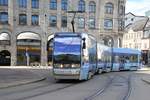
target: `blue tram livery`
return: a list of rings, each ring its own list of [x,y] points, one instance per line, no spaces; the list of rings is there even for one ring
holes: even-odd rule
[[[140,62],[141,58],[141,52],[138,50],[126,48],[113,48],[113,64],[112,69],[113,71],[128,70],[137,70],[140,65],[141,61]]]
[[[90,79],[94,74],[104,72],[116,71],[128,69],[131,70],[136,70],[139,65],[140,59],[140,51],[136,51],[128,49],[114,48],[113,49],[107,46],[101,44],[97,42],[95,38],[92,35],[84,33],[65,32],[61,32],[59,33],[55,33],[54,37],[53,38],[53,52],[52,56],[53,66],[53,75],[55,79],[69,79],[86,80]],[[125,61],[124,59],[124,63],[119,63],[122,61],[119,59],[123,59],[123,58],[127,60]]]

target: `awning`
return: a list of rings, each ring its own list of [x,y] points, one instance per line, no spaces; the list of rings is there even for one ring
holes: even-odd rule
[[[1,33],[0,36],[0,40],[8,40],[9,42],[10,38],[10,37],[8,33]]]
[[[37,40],[41,40],[40,36],[38,34],[30,32],[25,32],[21,33],[20,35],[18,35],[17,39],[30,39]]]

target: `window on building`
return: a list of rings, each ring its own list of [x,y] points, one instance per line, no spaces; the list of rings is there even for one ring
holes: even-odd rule
[[[27,0],[18,0],[19,6],[19,8],[27,8]]]
[[[139,43],[139,49],[141,49],[141,43]]]
[[[137,49],[138,48],[138,44],[136,42],[134,46],[136,46],[133,48]]]
[[[0,6],[8,6],[8,0],[0,0]]]
[[[61,26],[63,27],[67,27],[67,17],[66,16],[62,16],[61,19]]]
[[[89,28],[94,29],[95,27],[95,18],[89,18]]]
[[[132,48],[132,44],[130,42],[129,44],[129,48]]]
[[[79,17],[78,20],[78,28],[84,28],[85,26],[85,18],[81,17]]]
[[[85,11],[85,1],[84,0],[80,0],[78,3],[78,11],[86,12]]]
[[[39,25],[39,16],[37,15],[32,15],[32,25]]]
[[[32,0],[32,8],[38,9],[39,7],[39,0]]]
[[[8,13],[6,12],[0,12],[0,24],[8,24]]]
[[[147,49],[147,43],[144,43],[144,48]]]
[[[104,29],[111,30],[112,30],[113,26],[113,22],[112,19],[105,19],[104,22]]]
[[[50,9],[55,10],[57,9],[57,0],[50,0]]]
[[[89,4],[89,12],[91,13],[95,13],[96,11],[96,5],[94,1],[91,1]]]
[[[113,14],[113,4],[111,3],[106,3],[105,8],[105,13],[108,14]]]
[[[27,23],[27,18],[26,14],[19,14],[19,24],[22,25],[26,25]]]
[[[67,10],[67,7],[68,3],[67,2],[69,1],[65,0],[62,0],[61,3],[61,9],[63,10]]]
[[[124,15],[124,7],[125,6],[121,5],[119,10],[119,14],[122,15]]]
[[[121,38],[118,39],[119,45],[119,47],[122,47],[122,42]]]
[[[119,30],[122,31],[124,30],[124,21],[121,19],[119,19],[118,22]]]
[[[51,15],[49,19],[50,21],[50,26],[52,27],[56,27],[57,25],[57,16],[52,15],[52,17]]]

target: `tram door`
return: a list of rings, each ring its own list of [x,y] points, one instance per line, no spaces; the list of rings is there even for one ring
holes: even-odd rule
[[[9,51],[5,50],[3,51],[1,51],[0,54],[0,66],[10,66],[10,60],[11,56]]]

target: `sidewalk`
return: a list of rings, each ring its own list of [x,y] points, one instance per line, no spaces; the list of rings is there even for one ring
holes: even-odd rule
[[[37,82],[42,81],[46,79],[46,77],[43,72],[43,76],[42,74],[39,74],[39,69],[38,71],[36,70],[28,69],[22,68],[24,69],[18,68],[20,69],[14,68],[9,68],[11,67],[7,68],[1,68],[0,66],[0,89],[11,87],[12,87],[20,85],[28,84]]]

